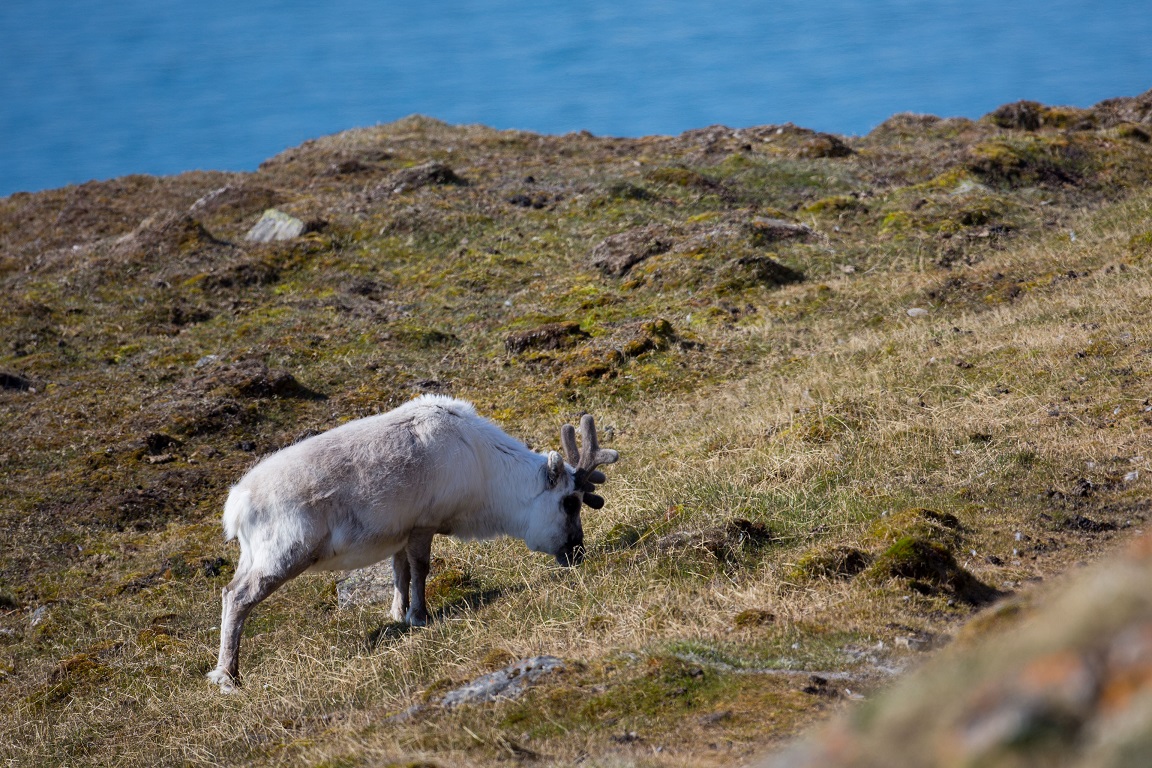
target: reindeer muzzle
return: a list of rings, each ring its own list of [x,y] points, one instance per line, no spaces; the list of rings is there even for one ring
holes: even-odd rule
[[[556,560],[559,565],[566,567],[578,566],[583,562],[585,555],[585,550],[584,545],[581,544],[570,547],[566,547],[556,554]]]

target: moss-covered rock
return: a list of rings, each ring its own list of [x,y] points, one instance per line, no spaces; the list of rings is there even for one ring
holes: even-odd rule
[[[877,579],[896,578],[905,580],[914,591],[929,594],[944,593],[970,605],[981,605],[992,602],[1003,594],[998,590],[982,582],[958,564],[951,550],[943,544],[914,536],[904,536],[880,553],[868,571],[870,576]]]
[[[916,507],[893,512],[881,517],[873,524],[869,532],[869,538],[886,546],[907,537],[933,542],[949,548],[956,548],[963,535],[963,528],[958,517],[951,513],[923,507]]]
[[[824,578],[844,579],[853,577],[866,569],[874,559],[871,555],[854,547],[841,545],[828,548],[818,548],[810,550],[801,557],[792,570],[793,576],[799,579]]]
[[[581,340],[589,338],[589,334],[581,329],[579,324],[574,322],[560,322],[547,324],[523,331],[514,332],[504,338],[504,347],[511,353],[519,353],[528,350],[554,350],[570,346]]]

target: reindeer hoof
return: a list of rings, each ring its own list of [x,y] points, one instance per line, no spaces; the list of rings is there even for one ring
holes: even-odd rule
[[[405,619],[408,624],[414,627],[423,627],[428,625],[428,615],[425,613],[418,614],[412,611],[409,611]]]
[[[236,684],[232,677],[223,669],[217,668],[206,674],[206,676],[209,681],[219,686],[221,693],[226,694],[230,694],[236,690]]]

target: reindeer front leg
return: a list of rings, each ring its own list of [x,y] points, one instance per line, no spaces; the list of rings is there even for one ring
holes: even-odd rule
[[[426,599],[426,582],[430,567],[432,541],[435,533],[434,529],[417,529],[412,532],[406,547],[407,562],[410,572],[410,589],[411,601],[405,616],[407,623],[413,626],[425,626],[428,622],[428,615]]]
[[[394,598],[391,611],[391,616],[394,621],[401,622],[406,621],[406,615],[409,609],[409,592],[411,580],[411,573],[406,549],[402,549],[393,555],[392,563],[394,578]]]

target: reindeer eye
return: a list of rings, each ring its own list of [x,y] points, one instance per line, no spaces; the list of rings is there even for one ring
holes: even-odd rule
[[[570,516],[576,515],[580,512],[581,500],[579,496],[575,494],[566,495],[562,500],[562,506],[566,514]]]

